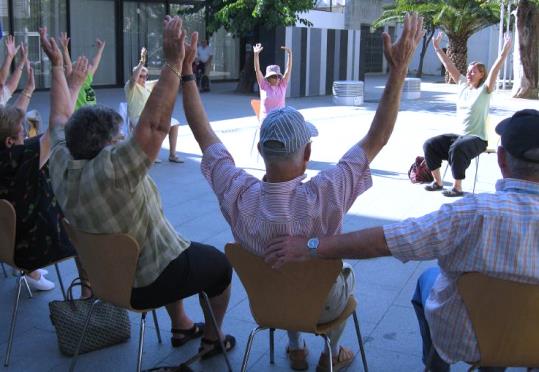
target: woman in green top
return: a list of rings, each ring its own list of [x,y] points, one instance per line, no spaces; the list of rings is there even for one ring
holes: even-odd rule
[[[85,105],[96,105],[96,95],[91,85],[93,81],[93,77],[100,63],[105,45],[105,41],[103,41],[98,38],[95,43],[96,48],[96,52],[88,67],[88,74],[80,90],[75,106],[75,110]],[[68,47],[70,39],[65,32],[62,32],[60,37],[63,53],[65,71],[66,77],[70,77],[72,70],[72,64]]]
[[[424,188],[428,191],[434,191],[443,190],[443,185],[440,170],[442,160],[448,160],[455,182],[452,189],[443,191],[444,195],[450,197],[463,196],[462,181],[465,177],[465,172],[470,164],[471,160],[485,151],[487,146],[486,121],[488,114],[491,93],[495,90],[497,77],[503,63],[511,49],[512,44],[510,35],[505,35],[503,49],[487,75],[485,65],[478,62],[473,62],[469,64],[466,75],[462,75],[450,59],[440,47],[440,43],[443,35],[439,33],[433,40],[433,46],[438,57],[453,80],[458,83],[457,111],[458,127],[453,133],[440,135],[427,140],[423,146],[427,165],[435,180]]]

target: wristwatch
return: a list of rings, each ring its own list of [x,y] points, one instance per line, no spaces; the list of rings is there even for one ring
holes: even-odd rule
[[[320,243],[318,238],[314,237],[310,239],[309,239],[307,243],[307,247],[309,250],[311,258],[312,257],[316,257],[318,256],[317,251],[319,244]]]

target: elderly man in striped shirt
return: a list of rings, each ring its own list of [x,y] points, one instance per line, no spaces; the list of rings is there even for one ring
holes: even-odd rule
[[[481,359],[474,331],[463,302],[457,291],[456,281],[462,273],[475,271],[485,273],[498,278],[539,285],[539,110],[522,110],[501,122],[495,130],[501,135],[501,145],[497,151],[498,162],[503,178],[496,183],[496,193],[469,195],[455,203],[443,205],[440,210],[418,218],[414,218],[382,227],[377,227],[321,239],[317,256],[324,258],[371,258],[391,255],[404,262],[411,260],[438,260],[439,267],[429,269],[419,278],[415,294],[412,300],[419,322],[423,343],[423,361],[434,345],[432,371],[449,371],[449,364],[459,361],[473,362]],[[266,260],[278,268],[286,262],[308,259],[310,251],[305,248],[307,237],[276,238],[266,249]],[[484,368],[491,371],[495,368]]]
[[[293,234],[303,234],[313,238],[312,244],[316,245],[316,237],[335,234],[341,231],[343,216],[358,196],[372,185],[369,164],[387,142],[395,124],[399,107],[401,91],[411,57],[423,34],[421,18],[414,14],[406,17],[402,35],[396,43],[392,44],[389,35],[384,34],[384,52],[390,68],[388,80],[376,114],[367,135],[347,152],[336,165],[305,182],[305,172],[311,152],[310,138],[317,134],[314,126],[307,123],[299,112],[289,107],[274,111],[265,119],[261,127],[259,149],[266,165],[266,175],[261,181],[235,166],[233,158],[210,127],[194,82],[186,82],[183,86],[183,102],[187,120],[203,152],[202,171],[218,197],[223,215],[231,226],[235,239],[247,249],[260,255],[264,255],[264,248],[272,238]],[[320,321],[328,321],[336,318],[341,312],[353,290],[355,280],[349,267],[339,277],[331,292]],[[292,369],[307,370],[307,350],[298,333],[289,333],[289,343],[288,352]],[[334,370],[339,370],[350,363],[354,355],[349,349],[338,347],[339,339],[345,324],[331,335]],[[326,349],[319,360],[318,370],[328,370],[327,353]],[[183,68],[188,71],[190,60],[194,56],[187,54]]]

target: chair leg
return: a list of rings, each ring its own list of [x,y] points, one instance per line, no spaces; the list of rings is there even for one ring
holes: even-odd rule
[[[329,372],[333,372],[332,355],[331,342],[328,336],[324,334],[320,336],[322,336],[323,337],[328,350],[328,364]]]
[[[20,275],[20,281],[21,279],[23,283],[24,281],[25,287],[26,289],[28,294],[28,298],[33,298],[32,292],[26,279],[26,275],[21,270]]]
[[[21,275],[17,281],[16,297],[12,315],[11,323],[6,354],[4,365],[6,367],[8,367],[11,352],[14,333],[16,321],[17,314],[19,305],[22,283],[25,279],[24,275]]]
[[[139,336],[138,352],[137,359],[137,367],[136,372],[141,372],[142,361],[142,357],[144,340],[145,324],[146,316],[147,312],[145,312],[141,314],[141,318]]]
[[[442,184],[443,184],[445,177],[449,167],[449,163],[447,163],[442,177]]]
[[[353,312],[353,316],[355,327],[356,333],[358,340],[359,345],[362,359],[363,367],[365,372],[368,372],[368,367],[367,363],[365,350],[363,340],[361,335],[359,322],[356,311]]]
[[[76,369],[75,368],[80,351],[81,346],[90,321],[91,316],[95,305],[101,300],[97,299],[93,301],[88,312],[84,325],[81,336],[79,339],[75,352],[73,356],[69,371],[72,372]]]
[[[250,154],[252,156],[253,151],[255,147],[257,135],[259,130],[259,126],[257,126],[257,127],[254,134],[251,147]]]
[[[476,167],[474,179],[473,190],[473,192],[471,193],[475,194],[475,191],[477,179],[478,173],[479,159],[480,155],[479,154],[476,158]]]
[[[1,263],[2,270],[5,278],[6,278],[8,277],[4,264],[5,263]]]
[[[269,332],[270,340],[270,364],[274,364],[274,334],[275,330],[274,328],[270,328]]]
[[[207,295],[204,291],[203,291],[199,293],[199,297],[202,298],[207,310],[207,312],[210,316],[211,321],[213,326],[216,331],[217,334],[219,334],[220,330],[218,326],[212,309],[210,303],[209,299]],[[229,371],[231,372],[233,370],[232,369],[227,353],[223,340],[219,338],[221,349],[223,352],[223,356],[227,365]]]
[[[153,312],[152,313],[155,329],[156,327],[156,331],[159,344],[160,343],[162,343],[162,340],[159,325],[158,326],[158,321],[155,309],[151,311]]]
[[[258,328],[253,329],[250,334],[247,343],[242,363],[241,372],[245,372],[247,369],[248,359],[251,351],[252,345],[254,338],[257,333],[266,328],[259,326],[256,327]]]
[[[61,276],[58,264],[57,263],[53,266],[55,266],[55,268],[60,286],[64,300],[65,301],[67,300],[66,295],[66,294],[63,282]]]

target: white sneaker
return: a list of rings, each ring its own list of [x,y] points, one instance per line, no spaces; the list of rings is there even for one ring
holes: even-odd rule
[[[42,273],[39,280],[34,279],[27,275],[26,279],[31,289],[36,290],[42,291],[46,291],[51,290],[55,288],[55,284],[47,279],[45,277]]]
[[[47,275],[49,273],[48,270],[44,269],[38,269],[34,271],[36,271],[40,273],[42,275]],[[17,276],[19,275],[20,271],[12,267],[11,270],[12,276]]]

